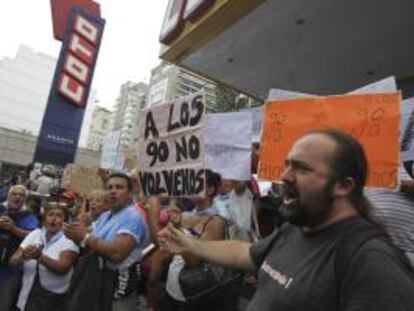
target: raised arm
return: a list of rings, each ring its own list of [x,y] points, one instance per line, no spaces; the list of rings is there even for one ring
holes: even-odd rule
[[[202,241],[188,237],[178,229],[173,227],[174,226],[170,225],[159,233],[159,239],[162,248],[174,254],[189,254],[194,255],[203,260],[222,265],[234,268],[246,270],[254,270],[255,266],[250,255],[250,245],[252,244],[238,241]]]

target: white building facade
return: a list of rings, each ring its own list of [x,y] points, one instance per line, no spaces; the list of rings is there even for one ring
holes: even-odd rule
[[[0,127],[9,129],[38,136],[43,118],[54,74],[57,61],[55,57],[40,52],[36,52],[28,46],[21,45],[15,57],[11,58],[6,57],[0,60]],[[79,142],[80,148],[86,145],[87,130],[90,122],[91,114],[95,100],[95,91],[91,90],[87,107],[84,117],[83,127]]]
[[[1,59],[0,66],[0,126],[22,132],[27,132],[33,135],[37,136],[39,133],[56,65],[57,59],[51,56],[41,53],[35,52],[29,47],[21,45],[14,59],[7,58]]]
[[[201,90],[206,92],[207,96],[207,105],[213,105],[215,98],[215,83],[205,78],[188,71],[184,69],[166,62],[162,62],[159,66],[155,67],[151,72],[151,76],[150,81],[147,102],[147,106],[171,101],[177,98],[182,97]]]
[[[121,86],[119,97],[117,99],[115,109],[113,113],[113,122],[112,131],[121,131],[120,137],[119,148],[121,152],[134,149],[137,141],[137,127],[139,116],[139,111],[146,106],[145,105],[148,89],[148,85],[142,82],[136,83],[137,82],[128,81]]]
[[[112,112],[104,107],[96,106],[93,111],[90,123],[89,128],[86,147],[99,152],[102,148],[103,139],[111,132],[111,128]]]

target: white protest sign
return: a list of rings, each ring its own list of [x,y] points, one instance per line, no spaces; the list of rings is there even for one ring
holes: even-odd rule
[[[142,111],[140,115],[139,126],[138,157],[139,175],[143,191],[146,195],[169,196],[184,196],[188,197],[203,196],[205,188],[204,143],[202,130],[205,108],[204,94],[197,93],[186,97],[178,99],[170,103],[155,105]]]
[[[308,97],[317,96],[310,94],[304,93],[279,89],[274,88],[269,91],[268,99],[269,101],[278,100],[282,100],[297,99],[303,97]]]
[[[397,91],[397,87],[395,77],[392,76],[362,87],[348,93],[349,94],[365,94],[386,93],[392,93]],[[276,100],[280,100],[297,99],[307,97],[317,97],[317,95],[278,89],[274,88],[269,91],[268,100],[271,101]]]
[[[240,112],[248,112],[251,114],[252,124],[252,129],[251,142],[254,143],[260,143],[261,139],[262,131],[263,115],[264,109],[264,105],[260,106],[240,110]]]
[[[397,91],[397,87],[395,77],[392,76],[373,83],[357,89],[349,93],[350,94],[366,94],[385,93],[393,93]]]
[[[259,106],[261,107],[256,107],[251,109],[252,117],[252,142],[257,143],[259,143],[261,139],[262,132],[263,116],[264,106]]]
[[[123,168],[123,156],[118,151],[118,146],[120,138],[121,132],[119,131],[115,131],[111,133],[109,133],[103,140],[100,167],[105,169],[109,169],[122,170]]]
[[[414,136],[414,97],[402,102],[401,114],[401,155],[403,161],[409,161],[414,160],[414,144],[413,140]]]
[[[205,144],[205,156],[206,168],[210,169],[215,172],[220,174],[222,178],[226,179],[241,180],[249,180],[251,175],[251,154],[252,150],[251,146],[252,128],[252,111],[245,111],[243,112],[236,112],[209,114],[206,117],[204,130]]]

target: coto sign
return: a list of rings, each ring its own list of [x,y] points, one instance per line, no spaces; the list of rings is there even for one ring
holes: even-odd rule
[[[172,40],[178,36],[182,29],[185,21],[188,20],[192,21],[206,11],[214,2],[214,0],[170,0],[168,4],[162,27],[160,36],[159,41],[164,44],[169,44]]]
[[[92,79],[92,74],[96,60],[98,45],[100,42],[102,28],[81,14],[77,14],[74,19],[73,29],[69,35],[69,39],[66,48],[66,55],[59,77],[57,85],[57,92],[74,104],[79,107],[85,106],[86,98]]]

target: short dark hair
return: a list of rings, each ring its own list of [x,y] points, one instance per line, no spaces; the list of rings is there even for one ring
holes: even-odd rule
[[[51,210],[58,209],[64,212],[64,218],[65,222],[69,220],[69,211],[66,205],[60,203],[56,201],[49,201],[44,204],[43,207],[42,221],[44,221],[46,217],[46,216]]]
[[[127,174],[120,172],[114,172],[109,175],[108,181],[113,178],[121,178],[125,180],[127,184],[128,191],[131,192],[132,192],[133,188],[132,180],[131,179]]]
[[[178,208],[183,212],[188,212],[194,209],[195,208],[195,204],[194,201],[188,198],[175,198],[175,203]]]
[[[349,177],[353,179],[355,183],[355,186],[351,194],[350,200],[354,206],[362,216],[369,218],[370,212],[363,193],[367,178],[368,167],[368,163],[364,149],[360,142],[351,135],[343,131],[331,128],[309,132],[308,134],[320,134],[325,135],[333,140],[337,145],[330,164],[333,180],[339,181]]]
[[[218,174],[208,169],[205,170],[206,180],[206,186],[209,187],[213,187],[214,189],[214,193],[213,191],[212,197],[216,196],[218,192],[221,181],[221,176]]]

